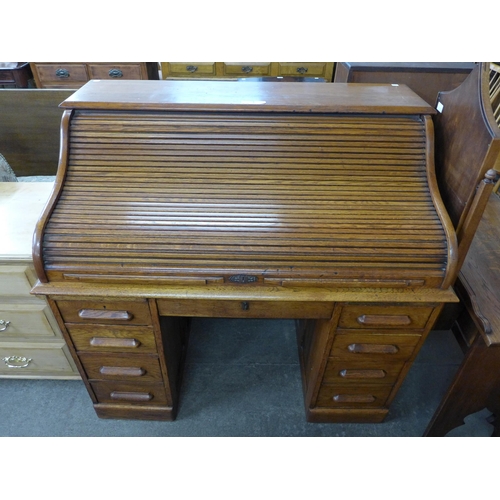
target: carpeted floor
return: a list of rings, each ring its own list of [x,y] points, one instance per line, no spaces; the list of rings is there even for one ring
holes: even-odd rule
[[[314,424],[305,422],[300,375],[293,322],[284,320],[265,320],[195,319],[192,327],[177,420],[173,422],[159,422],[98,419],[82,381],[30,380],[1,379],[0,387],[0,436],[76,436],[167,437],[171,436],[278,437],[282,436],[297,437],[417,437],[422,435],[462,358],[462,354],[452,334],[446,331],[432,332],[418,356],[396,398],[386,421],[381,424]],[[493,427],[485,421],[489,413],[484,411],[466,418],[466,424],[450,432],[452,436],[489,437]]]

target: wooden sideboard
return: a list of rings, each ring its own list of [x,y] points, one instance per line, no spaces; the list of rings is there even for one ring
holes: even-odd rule
[[[322,78],[328,81],[332,80],[335,63],[331,62],[161,62],[162,79],[168,79],[172,78],[191,79],[201,78],[204,79],[233,79],[243,77],[275,77],[279,76],[288,77],[315,77]]]
[[[30,64],[37,88],[44,89],[61,89],[65,88],[76,89],[82,86],[88,81],[92,79],[143,80],[151,79],[156,80],[159,78],[158,63],[154,62],[119,63],[115,62],[32,62]]]
[[[17,63],[8,63],[6,66],[4,62],[0,64],[0,88],[6,85],[9,87],[20,88],[28,88],[30,81],[33,77],[29,62],[19,62]]]
[[[0,108],[2,112],[2,118],[0,122],[0,152],[7,160],[17,177],[28,176],[55,176],[57,171],[60,145],[59,135],[62,113],[59,104],[71,95],[75,91],[66,89],[61,90],[49,89],[0,89]]]
[[[452,90],[461,84],[474,68],[474,63],[429,62],[425,63],[411,62],[337,62],[335,71],[334,82],[341,83],[370,83],[403,84],[407,85],[418,95],[431,105],[435,106],[438,92]]]
[[[33,183],[9,182],[0,184],[1,243],[0,248],[0,378],[39,378],[76,379],[80,377],[66,345],[56,321],[44,297],[37,297],[30,295],[30,291],[36,280],[32,262],[31,247],[32,235],[38,218],[52,190],[52,183]]]
[[[458,249],[455,230],[442,203],[434,174],[434,137],[431,117],[436,111],[406,87],[262,82],[92,81],[63,102],[61,155],[55,190],[37,226],[32,254],[39,281],[32,292],[47,297],[100,418],[174,419],[177,412],[184,355],[188,347],[189,319],[196,316],[246,318],[295,318],[307,418],[314,422],[381,422],[444,303],[458,300],[450,287],[456,276]]]

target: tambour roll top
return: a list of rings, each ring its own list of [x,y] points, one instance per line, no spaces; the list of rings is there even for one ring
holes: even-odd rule
[[[452,272],[456,236],[440,199],[434,177],[432,109],[405,86],[246,82],[92,81],[64,102],[61,159],[55,191],[35,237],[35,258],[40,281],[82,280],[147,282],[161,279],[164,283],[290,286],[320,286],[445,287]]]

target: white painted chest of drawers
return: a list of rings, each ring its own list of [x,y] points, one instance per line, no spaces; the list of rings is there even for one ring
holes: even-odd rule
[[[31,247],[32,236],[36,222],[51,192],[52,182],[17,182],[9,183],[0,183],[0,378],[39,378],[76,379],[80,377],[52,313],[44,297],[35,297],[29,293],[36,280],[32,264]]]

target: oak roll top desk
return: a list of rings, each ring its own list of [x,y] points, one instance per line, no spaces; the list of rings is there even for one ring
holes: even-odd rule
[[[295,318],[307,419],[318,422],[381,422],[443,305],[457,300],[451,286],[457,275],[458,246],[455,228],[441,200],[434,170],[433,108],[405,86],[314,83],[155,81],[91,81],[63,102],[60,162],[54,190],[34,234],[33,257],[39,281],[32,292],[47,296],[100,418],[174,419],[176,415],[183,362],[191,317]]]

